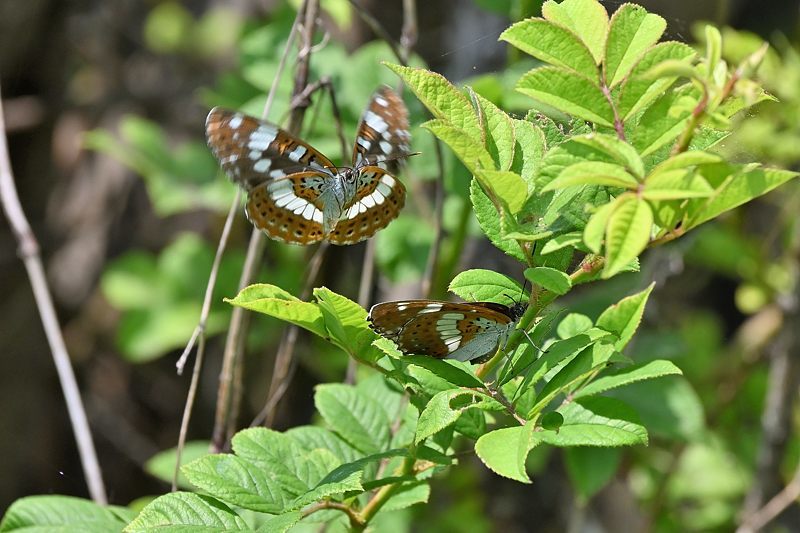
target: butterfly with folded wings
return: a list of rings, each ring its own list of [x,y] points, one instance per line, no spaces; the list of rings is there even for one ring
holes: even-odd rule
[[[369,325],[376,333],[393,341],[405,355],[427,355],[432,357],[465,361],[479,361],[504,347],[509,335],[527,308],[527,304],[519,303],[509,306],[492,302],[472,302],[458,303],[430,300],[407,300],[381,303],[372,306],[368,316]]]
[[[305,245],[325,240],[338,245],[354,244],[370,237],[397,217],[405,202],[405,187],[395,176],[399,166],[398,159],[409,155],[408,113],[402,99],[388,87],[382,87],[374,93],[360,121],[352,156],[352,166],[338,168],[325,156],[305,142],[272,124],[241,113],[220,108],[212,109],[206,121],[206,134],[209,147],[223,169],[232,180],[244,188],[248,196],[245,210],[249,220],[271,238],[290,243]]]

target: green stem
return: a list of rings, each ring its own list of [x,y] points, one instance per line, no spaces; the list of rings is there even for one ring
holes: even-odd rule
[[[402,487],[403,482],[397,482],[382,487],[371,499],[360,513],[358,513],[358,520],[360,527],[352,527],[356,531],[363,531],[372,518],[376,515],[383,505]],[[413,442],[409,447],[409,451],[408,456],[406,456],[400,469],[399,476],[404,477],[412,475],[414,470],[414,466],[416,461],[416,446]],[[351,519],[351,527],[353,522]]]

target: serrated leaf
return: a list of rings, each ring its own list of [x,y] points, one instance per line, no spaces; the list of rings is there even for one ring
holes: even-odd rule
[[[633,336],[641,321],[647,300],[655,284],[651,283],[646,289],[638,293],[624,298],[617,303],[610,306],[599,316],[595,324],[596,326],[616,335],[618,339],[614,346],[619,352],[624,348]]]
[[[325,328],[322,314],[318,306],[312,303],[302,301],[280,288],[270,284],[256,284],[245,288],[233,299],[224,299],[228,303],[277,318],[291,323],[306,329],[319,336],[326,338],[328,334]]]
[[[642,109],[665,91],[676,80],[676,76],[668,76],[660,78],[645,76],[655,66],[665,61],[682,61],[688,63],[695,55],[695,51],[689,46],[684,43],[671,41],[660,43],[649,49],[638,61],[622,84],[618,98],[618,112],[626,119]]]
[[[529,422],[525,425],[499,429],[486,433],[478,439],[475,445],[475,452],[484,464],[491,470],[499,475],[525,483],[531,483],[525,467],[526,460],[530,450],[541,442],[535,430],[535,424]]]
[[[575,33],[590,50],[594,59],[595,63],[599,64],[602,60],[609,20],[607,12],[601,3],[594,0],[564,0],[558,3],[550,0],[542,4],[542,14],[548,20],[559,24]]]
[[[622,81],[637,60],[643,55],[645,51],[658,42],[666,27],[666,22],[662,17],[647,12],[643,7],[633,4],[623,4],[614,14],[611,19],[606,45],[604,67],[605,65],[605,77],[609,87],[613,87]]]
[[[672,142],[681,134],[696,103],[696,94],[694,88],[687,88],[682,90],[668,91],[654,101],[636,121],[626,121],[626,134],[629,141],[638,151],[641,156],[645,156]]]
[[[263,513],[279,513],[283,511],[286,503],[285,495],[277,483],[270,479],[266,473],[257,466],[231,454],[216,454],[202,457],[182,467],[182,471],[192,484],[211,495],[232,505]]]
[[[544,133],[532,123],[525,120],[513,119],[515,138],[514,160],[511,167],[512,171],[522,176],[523,180],[528,184],[528,192],[531,193],[534,187],[534,177],[544,155],[546,147]]]
[[[172,448],[167,450],[162,451],[148,459],[145,465],[145,470],[151,475],[167,483],[171,483],[173,478],[175,466],[176,454],[176,449]],[[201,457],[209,454],[210,441],[190,441],[185,443],[181,455],[181,466]],[[183,475],[179,475],[178,480],[178,486],[182,488],[189,488],[188,480]]]
[[[532,409],[526,418],[530,418],[547,406],[552,399],[595,370],[605,365],[615,353],[613,345],[596,343],[588,346],[582,350],[571,360],[560,369],[542,388]]]
[[[527,196],[528,187],[520,175],[509,171],[483,170],[476,170],[475,176],[484,188],[492,192],[496,197],[502,201],[512,215],[517,214],[525,203]]]
[[[622,452],[616,448],[582,447],[571,447],[564,450],[565,465],[571,482],[581,501],[586,502],[608,483],[615,475],[619,466]]]
[[[716,154],[699,150],[689,150],[668,158],[653,168],[650,172],[650,176],[673,170],[684,169],[695,166],[722,162],[722,157]]]
[[[583,237],[582,233],[576,231],[557,236],[547,241],[540,252],[543,256],[568,247],[580,248],[583,242]]]
[[[464,387],[471,387],[484,388],[484,383],[472,373],[465,368],[469,364],[456,361],[446,360],[442,360],[427,356],[412,356],[404,356],[405,361],[427,369],[437,376],[457,386]]]
[[[592,397],[573,401],[558,409],[564,417],[564,422],[557,432],[547,430],[540,432],[543,441],[555,446],[589,446],[612,447],[645,444],[649,443],[646,428],[640,424],[637,414],[630,406],[614,398],[600,397]]]
[[[125,527],[125,533],[147,533],[156,530],[163,531],[209,533],[220,531],[249,531],[250,529],[243,519],[227,506],[215,499],[207,496],[183,492],[174,492],[159,497],[147,505],[133,521]]]
[[[474,210],[475,215],[483,232],[498,249],[511,256],[521,261],[525,261],[526,258],[517,242],[513,239],[505,238],[502,232],[500,219],[494,205],[474,178],[470,185],[470,197]]]
[[[288,430],[283,434],[290,438],[307,452],[319,448],[325,449],[333,453],[342,464],[353,462],[362,456],[362,453],[357,450],[336,434],[328,429],[317,426],[298,426]]]
[[[619,198],[607,222],[605,248],[606,261],[603,273],[603,278],[608,278],[620,272],[646,248],[650,238],[653,221],[652,210],[647,202],[631,196]]]
[[[322,478],[328,471],[320,472],[316,465],[308,461],[309,452],[304,452],[288,435],[264,428],[249,428],[239,432],[232,438],[232,447],[237,456],[257,466],[279,485],[284,493],[289,497],[293,498],[306,492]]]
[[[415,442],[418,443],[430,436],[435,434],[456,422],[464,410],[471,408],[478,408],[498,410],[502,410],[503,406],[496,401],[484,395],[474,391],[459,389],[452,389],[439,392],[432,397],[420,415],[415,436]],[[450,402],[456,402],[455,406]]]
[[[571,71],[556,67],[542,67],[533,70],[524,75],[519,81],[516,87],[518,91],[542,103],[553,107],[567,114],[601,125],[611,127],[614,121],[614,113],[608,101],[598,86],[589,79]]]
[[[419,503],[427,503],[430,495],[430,485],[425,480],[412,483],[404,483],[400,488],[393,492],[390,498],[381,509],[381,512],[386,512],[404,509]]]
[[[563,27],[540,18],[532,18],[516,23],[500,34],[500,39],[508,42],[521,50],[546,63],[572,70],[588,79],[597,80],[598,74],[595,61],[590,51],[575,34]]]
[[[472,106],[467,97],[441,75],[424,69],[405,67],[399,65],[383,63],[389,68],[398,74],[420,100],[437,119],[441,119],[454,128],[463,132],[471,138],[480,142],[481,126]]]
[[[493,168],[494,164],[491,156],[483,146],[481,141],[477,140],[469,133],[463,130],[457,128],[442,120],[434,119],[422,124],[421,127],[428,129],[438,138],[448,145],[454,153],[470,172],[474,174],[478,169],[489,169]]]
[[[257,531],[264,533],[284,533],[289,530],[303,518],[303,513],[298,511],[294,511],[274,516],[267,519]]]
[[[314,502],[328,498],[334,495],[339,495],[349,492],[359,493],[364,491],[361,481],[366,463],[352,463],[348,465],[341,465],[331,472],[316,485],[313,489],[297,498],[291,505],[291,509],[297,509]],[[318,452],[327,452],[327,450],[315,450]]]
[[[566,167],[560,174],[543,188],[542,192],[579,185],[599,185],[629,189],[636,189],[640,183],[620,165],[601,162],[583,162]]]
[[[491,102],[478,94],[470,90],[471,95],[481,112],[480,117],[484,129],[485,145],[495,163],[495,168],[504,171],[508,171],[514,158],[515,140],[514,124],[509,116]]]
[[[524,276],[533,283],[538,285],[549,291],[559,295],[566,294],[571,288],[571,281],[569,276],[565,273],[558,270],[546,267],[535,267],[524,270]]]
[[[599,254],[605,238],[609,218],[616,208],[617,201],[613,201],[601,206],[595,210],[585,227],[583,233],[583,242],[592,253]]]
[[[645,182],[645,186],[641,193],[642,197],[648,200],[658,201],[708,197],[713,194],[713,190],[706,180],[692,169],[678,169],[662,171],[650,175]]]
[[[574,393],[572,397],[579,398],[597,394],[633,383],[665,376],[670,375],[682,375],[681,370],[670,361],[664,360],[654,360],[622,368],[614,372],[609,373],[605,373]]]
[[[609,156],[613,161],[622,166],[639,181],[644,175],[644,164],[635,148],[626,142],[621,140],[614,136],[606,134],[591,133],[591,134],[576,136],[571,139],[571,141],[589,147]]]
[[[317,386],[314,401],[317,409],[331,428],[354,447],[368,454],[380,452],[388,445],[390,437],[390,423],[384,410],[379,404],[353,387],[340,384],[323,384]]]
[[[509,300],[520,301],[525,298],[521,285],[513,279],[505,275],[491,270],[481,269],[471,269],[458,273],[449,284],[448,290],[468,301],[488,301],[509,305]]]
[[[313,294],[318,302],[319,309],[323,316],[325,327],[333,341],[346,350],[357,344],[356,340],[368,327],[366,320],[367,313],[361,306],[351,300],[324,287],[313,289]]]
[[[692,209],[685,229],[690,229],[727,211],[765,194],[780,185],[798,176],[798,173],[786,170],[763,168],[748,169],[745,167],[721,163],[714,165],[705,165],[697,171],[716,189],[714,195],[703,203],[700,207]]]
[[[13,502],[5,511],[0,527],[1,532],[16,531],[49,531],[101,533],[121,531],[129,519],[127,510],[105,507],[88,500],[69,496],[53,495],[26,496]]]

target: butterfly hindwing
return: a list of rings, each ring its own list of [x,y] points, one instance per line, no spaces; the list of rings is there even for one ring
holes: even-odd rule
[[[401,182],[379,167],[373,166],[361,167],[358,178],[358,186],[355,197],[351,203],[347,205],[343,215],[328,237],[333,244],[353,244],[372,236],[398,216],[404,204],[405,198],[405,188]]]
[[[307,171],[293,174],[284,178],[272,180],[256,187],[249,192],[246,208],[248,219],[258,228],[274,239],[297,244],[311,244],[324,239],[322,207],[319,203],[319,197],[329,175],[321,172]]]
[[[333,162],[309,145],[275,125],[241,113],[217,107],[211,110],[206,121],[206,133],[208,145],[221,166],[232,180],[240,184],[248,191],[270,179],[280,178],[297,171],[318,170],[329,173],[327,169],[333,167]]]
[[[353,167],[364,165],[377,165],[394,173],[398,172],[398,165],[396,160],[386,161],[388,159],[395,158],[409,152],[410,135],[409,131],[408,112],[401,98],[389,87],[383,86],[374,93],[367,108],[362,116],[357,132],[353,153]]]
[[[423,355],[467,361],[483,357],[497,348],[516,318],[509,307],[489,302],[455,303],[428,300],[409,300],[377,304],[370,309],[369,319],[374,330],[381,335],[395,342],[403,353]]]

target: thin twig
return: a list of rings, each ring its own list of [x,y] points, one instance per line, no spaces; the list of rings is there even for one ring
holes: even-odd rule
[[[2,96],[0,92],[0,200],[18,243],[18,252],[28,273],[35,299],[60,381],[89,492],[93,500],[100,504],[107,504],[107,498],[100,468],[93,442],[87,418],[65,343],[62,335],[51,295],[49,291],[37,241],[22,208],[15,185],[6,138]]]
[[[367,309],[371,300],[375,264],[374,263],[376,243],[378,237],[375,236],[367,241],[363,258],[358,297],[358,302],[361,307]],[[356,380],[356,375],[358,364],[355,358],[349,357],[344,383],[349,384],[354,384]]]
[[[407,62],[404,58],[396,42],[383,27],[377,19],[373,16],[356,0],[348,0],[351,5],[362,19],[378,37],[385,41],[390,48],[392,52],[403,66],[407,66]]]
[[[746,521],[737,529],[737,533],[754,533],[761,530],[765,526],[774,519],[789,506],[800,498],[800,465],[789,484],[782,490],[772,498],[760,509],[748,517]]]
[[[275,360],[272,377],[265,406],[256,418],[262,418],[266,426],[272,426],[277,412],[277,405],[285,392],[296,368],[297,362],[294,351],[299,333],[299,326],[290,325],[286,330],[279,346]],[[326,253],[330,245],[328,241],[322,241],[309,262],[305,277],[305,283],[300,295],[300,300],[309,300],[313,287],[318,276]]]
[[[243,308],[235,307],[232,312],[230,326],[223,357],[223,364],[220,374],[220,383],[212,442],[213,449],[222,450],[229,437],[231,425],[228,421],[237,415],[231,411],[234,366],[240,364],[249,323],[249,315]],[[310,53],[312,49],[311,45],[318,9],[318,0],[306,0],[298,11],[295,25],[302,19],[302,28],[292,96],[299,94],[305,89],[308,81]],[[252,233],[239,285],[240,290],[250,284],[259,266],[265,243],[263,234],[255,228]],[[287,129],[291,134],[299,131],[305,111],[305,106],[292,109]]]

